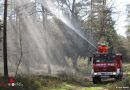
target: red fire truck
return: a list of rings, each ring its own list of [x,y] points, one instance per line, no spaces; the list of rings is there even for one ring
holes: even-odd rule
[[[95,84],[101,82],[101,79],[104,78],[115,78],[117,80],[121,80],[121,79],[123,75],[122,64],[122,60],[121,62],[122,58],[122,55],[118,53],[117,54],[108,52],[108,47],[104,45],[102,45],[98,47],[98,53],[96,54],[94,54],[92,62],[92,75],[93,83]]]

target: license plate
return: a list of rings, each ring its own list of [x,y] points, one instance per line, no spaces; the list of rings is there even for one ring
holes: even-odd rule
[[[101,75],[106,75],[106,73],[102,73]]]
[[[108,76],[102,76],[100,77],[106,78],[110,77]]]
[[[106,73],[108,72],[104,73],[101,73],[101,75],[111,75],[111,73]]]

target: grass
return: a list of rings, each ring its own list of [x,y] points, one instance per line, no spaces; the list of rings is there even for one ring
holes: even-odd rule
[[[94,85],[92,82],[87,79],[82,77],[78,77],[76,76],[72,77],[72,76],[68,78],[66,77],[67,78],[63,77],[65,78],[61,77],[57,77],[43,76],[25,76],[21,78],[21,77],[15,79],[15,82],[21,82],[23,85],[23,87],[10,87],[4,88],[6,87],[0,87],[0,90],[101,90],[103,85],[102,84]],[[5,81],[1,76],[0,82]]]
[[[128,77],[122,80],[123,81],[118,81],[112,84],[107,84],[106,87],[110,90],[119,90],[120,87],[120,90],[130,90],[130,78]],[[128,89],[123,89],[123,87],[128,87]]]
[[[70,78],[66,77],[62,78],[61,77],[57,77],[43,76],[25,76],[21,78],[21,77],[15,79],[15,82],[20,82],[24,85],[21,87],[22,86],[17,87],[19,86],[15,87],[10,87],[4,88],[6,87],[0,87],[0,90],[76,90],[76,88],[83,87],[87,87],[92,86],[92,82],[91,82],[87,79],[80,77],[76,78],[78,77],[68,77]],[[7,83],[10,81],[6,80],[4,80],[1,76],[0,81],[0,82],[4,82],[6,81]]]

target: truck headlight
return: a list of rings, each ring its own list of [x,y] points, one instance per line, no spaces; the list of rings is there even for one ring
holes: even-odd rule
[[[113,72],[113,75],[116,75],[116,72]]]
[[[94,73],[94,75],[97,75],[97,73]]]

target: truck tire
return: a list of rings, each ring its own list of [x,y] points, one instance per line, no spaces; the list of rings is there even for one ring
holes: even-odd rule
[[[120,75],[116,76],[115,79],[116,81],[120,81],[122,78],[122,76]]]
[[[101,82],[101,78],[99,76],[95,76],[94,78],[93,76],[93,83],[96,84]]]

